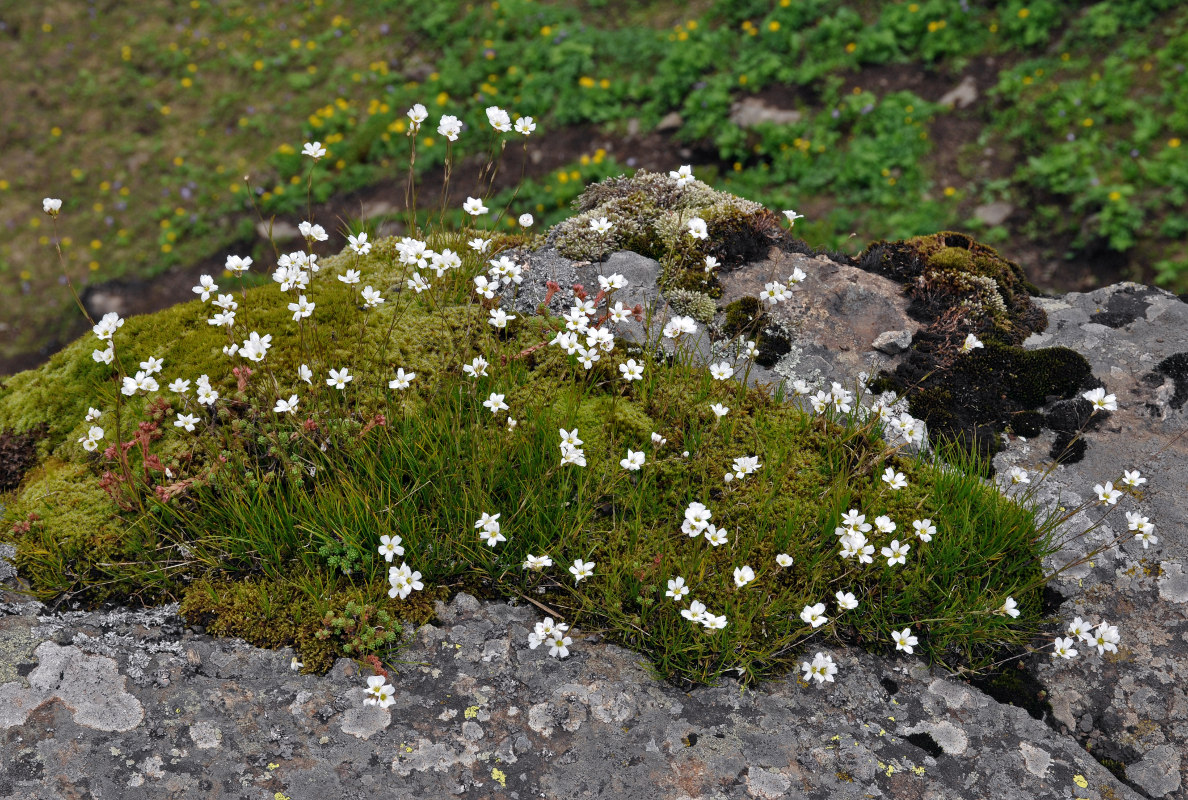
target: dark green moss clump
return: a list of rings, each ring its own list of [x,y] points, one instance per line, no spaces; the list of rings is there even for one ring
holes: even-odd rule
[[[910,299],[908,314],[926,326],[916,335],[909,357],[891,374],[882,374],[873,387],[876,391],[892,390],[908,396],[912,415],[925,420],[933,437],[959,444],[984,458],[1000,450],[999,433],[1008,430],[1020,436],[1037,436],[1045,418],[1036,410],[1054,400],[1071,398],[1094,383],[1090,366],[1082,356],[1067,348],[1024,349],[1020,346],[1027,336],[1046,328],[1046,315],[1030,298],[1037,291],[1017,264],[1003,258],[993,249],[959,233],[947,232],[896,242],[880,242],[870,246],[859,258],[859,266],[905,284],[905,293]],[[985,346],[967,354],[960,353],[961,343],[972,332]]]
[[[37,457],[37,442],[45,433],[46,426],[42,425],[30,431],[18,433],[11,429],[0,431],[0,492],[5,492],[17,488],[26,471],[35,464]]]

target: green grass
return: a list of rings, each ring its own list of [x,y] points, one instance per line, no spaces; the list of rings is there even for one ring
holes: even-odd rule
[[[776,209],[792,207],[809,213],[798,229],[815,244],[840,247],[856,232],[860,241],[903,238],[953,228],[971,229],[995,244],[1011,238],[1060,259],[1104,252],[1129,264],[1133,276],[1183,290],[1188,267],[1183,209],[1188,183],[1180,144],[1188,119],[1181,83],[1188,52],[1188,12],[1169,0],[1069,4],[1012,0],[964,10],[961,0],[880,3],[727,1],[672,3],[439,2],[431,10],[404,0],[274,5],[196,0],[185,5],[159,2],[89,18],[84,7],[64,2],[20,5],[4,12],[0,54],[10,66],[2,92],[11,111],[0,132],[0,211],[11,227],[0,245],[0,299],[6,310],[2,354],[30,350],[68,329],[68,299],[48,247],[56,235],[66,249],[66,273],[78,282],[145,278],[211,257],[233,245],[272,257],[252,229],[260,214],[301,214],[307,204],[300,142],[318,138],[332,153],[316,170],[315,201],[400,175],[409,149],[404,112],[414,102],[461,117],[468,125],[455,154],[481,154],[491,146],[482,109],[493,103],[539,118],[542,133],[572,125],[596,126],[616,137],[636,123],[645,134],[672,110],[683,118],[674,138],[705,153],[700,178]],[[986,56],[996,59],[997,87],[975,107],[978,141],[950,153],[936,149],[935,127],[959,114],[902,89],[872,89],[885,66],[907,64],[949,79]],[[525,188],[515,211],[535,210],[548,225],[563,217],[574,179],[596,178],[575,161]],[[727,119],[733,101],[780,87],[802,116],[798,123],[743,129]],[[975,206],[995,199],[1026,209],[1005,227],[986,228],[973,218]],[[445,144],[430,125],[418,137],[418,170],[436,170],[445,160]],[[55,233],[38,211],[46,193],[65,198],[65,222]],[[981,166],[985,147],[997,153],[991,172]]]
[[[560,321],[523,314],[502,334],[487,324],[486,310],[470,300],[471,277],[483,267],[473,256],[424,295],[390,291],[407,277],[387,239],[370,256],[329,258],[309,293],[319,305],[313,318],[298,326],[274,285],[246,290],[235,339],[253,329],[274,334],[273,348],[239,387],[219,349],[227,337],[201,320],[211,309],[198,302],[128,322],[116,336],[117,353],[127,366],[154,354],[165,356],[164,381],[208,372],[223,398],[212,412],[162,390],[160,401],[118,396],[115,381],[90,360],[91,336],[69,349],[43,370],[21,376],[25,388],[82,367],[96,372],[61,391],[82,405],[52,432],[54,458],[28,479],[5,513],[5,536],[17,544],[17,565],[39,596],[99,601],[180,599],[190,621],[267,646],[296,644],[309,670],[327,668],[336,654],[388,656],[400,619],[421,623],[432,616],[431,602],[459,589],[534,602],[588,633],[597,631],[646,655],[659,675],[685,682],[709,682],[734,669],[750,681],[794,666],[802,647],[823,637],[889,651],[892,631],[911,626],[924,658],[953,667],[985,667],[1002,646],[1026,643],[1038,627],[1046,534],[1034,512],[1003,497],[967,463],[959,468],[909,456],[884,442],[872,421],[805,413],[764,389],[713,380],[684,344],[673,355],[651,345],[631,350],[623,340],[589,372],[549,342]],[[875,561],[864,566],[838,558],[834,528],[851,508],[895,521],[895,533],[869,532]],[[130,447],[126,469],[114,455],[86,454],[74,441],[88,400],[104,408],[109,443],[116,438],[115,408],[124,441],[139,432],[146,444]],[[377,553],[381,535],[401,535],[407,563],[422,574],[426,589],[402,601],[388,597],[388,565]],[[686,578],[694,598],[729,620],[715,632],[685,620],[664,591],[675,576]],[[682,514],[693,501],[706,504],[729,540],[719,547],[681,533]],[[354,265],[390,299],[378,311],[359,312],[356,292],[331,278]],[[579,429],[588,466],[560,465],[559,430]],[[507,541],[493,548],[481,542],[474,521],[497,512]],[[913,541],[906,565],[891,567],[878,553],[893,538]],[[762,466],[754,475],[728,483],[722,478],[739,456],[757,456]],[[800,620],[803,607],[825,601],[832,623],[816,630]],[[36,414],[10,389],[0,393],[0,417]],[[347,365],[357,377],[343,393],[324,385],[327,370]],[[647,365],[643,381],[624,383],[616,367],[630,356]],[[491,392],[504,393],[516,426],[481,405]],[[488,377],[466,378],[459,367],[479,353],[492,363]],[[576,558],[597,563],[593,577],[576,584],[565,568]],[[928,544],[912,538],[912,521],[931,518],[939,532]],[[386,387],[397,365],[418,374],[404,393]],[[200,414],[199,430],[187,435],[171,423],[183,409]],[[276,397],[301,396],[300,416],[273,414]],[[538,574],[521,568],[527,554],[549,554],[555,565]],[[647,453],[642,471],[629,473],[618,464],[629,448]],[[888,465],[905,473],[908,487],[894,492],[879,477]],[[833,594],[854,592],[858,610],[838,614]],[[1014,595],[1024,613],[1016,620],[993,612]],[[736,588],[732,570],[751,565],[757,580]],[[311,387],[295,376],[302,362],[315,370]],[[709,408],[715,401],[731,407],[721,420]],[[779,552],[795,559],[787,570],[775,565]],[[459,242],[450,236],[432,240],[436,248]]]

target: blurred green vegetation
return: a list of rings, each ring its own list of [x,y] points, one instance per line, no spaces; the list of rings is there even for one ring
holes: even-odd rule
[[[514,198],[513,212],[534,211],[540,224],[558,221],[585,182],[631,168],[633,147],[673,152],[689,146],[700,179],[778,209],[791,207],[807,214],[796,231],[816,245],[851,246],[959,227],[999,245],[1094,263],[1104,255],[1139,278],[1183,292],[1188,286],[1188,162],[1181,141],[1188,126],[1188,94],[1180,90],[1188,57],[1188,9],[1172,0],[1096,2],[840,2],[836,0],[680,2],[490,2],[379,0],[258,3],[152,0],[132,8],[57,1],[13,6],[0,13],[0,54],[6,66],[0,93],[8,110],[0,127],[0,213],[9,234],[0,241],[0,357],[32,348],[67,330],[73,318],[53,244],[61,236],[67,273],[76,283],[149,277],[212,257],[233,244],[270,255],[252,229],[260,215],[300,215],[308,203],[302,141],[317,139],[331,151],[314,169],[314,203],[382,181],[403,181],[411,144],[405,111],[419,101],[431,115],[416,141],[418,170],[439,170],[447,143],[434,129],[441,114],[455,114],[468,126],[454,147],[458,157],[499,148],[482,111],[494,103],[540,123],[529,148],[565,126],[583,126],[625,143],[616,153],[573,152],[573,163],[530,180]],[[733,104],[752,95],[773,106],[799,112],[797,121],[743,127],[730,120]],[[935,102],[969,73],[985,88],[971,107],[957,110]],[[1005,223],[991,227],[974,217],[976,206],[1002,200],[1018,210]],[[44,195],[65,199],[56,231],[39,209]],[[677,127],[661,138],[646,136],[666,118]]]

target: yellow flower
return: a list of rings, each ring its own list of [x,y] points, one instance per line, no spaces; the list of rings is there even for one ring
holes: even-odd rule
[[[1029,8],[1023,8],[1018,11],[1018,17],[1021,19],[1025,19],[1029,17],[1030,13]]]
[[[1086,118],[1081,122],[1082,126],[1088,128],[1093,126],[1094,122],[1092,118]]]
[[[777,32],[780,28],[780,23],[776,20],[771,20],[768,25],[768,30],[772,32]]]
[[[1181,140],[1177,137],[1174,137],[1168,140],[1168,148],[1178,148],[1181,144]]]
[[[845,52],[850,53],[855,52],[857,46],[855,42],[850,42],[845,45]]]
[[[954,186],[946,186],[943,191],[943,192],[946,197],[951,197],[955,195],[957,191]]]

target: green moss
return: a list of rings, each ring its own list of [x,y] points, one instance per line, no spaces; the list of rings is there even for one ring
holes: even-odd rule
[[[717,308],[715,302],[709,295],[699,292],[680,289],[674,289],[664,293],[668,303],[677,314],[689,316],[704,324],[709,324],[714,318]]]

